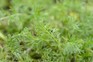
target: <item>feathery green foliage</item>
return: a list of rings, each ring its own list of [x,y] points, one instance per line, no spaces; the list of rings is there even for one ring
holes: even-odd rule
[[[93,11],[92,7],[93,5],[92,2],[91,4],[92,0],[54,0],[26,0],[28,1],[22,0],[0,0],[0,9],[0,56],[0,62],[93,62]]]

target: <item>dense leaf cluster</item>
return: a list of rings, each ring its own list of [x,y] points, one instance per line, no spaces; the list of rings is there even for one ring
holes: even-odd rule
[[[93,62],[93,15],[92,8],[93,4],[91,4],[92,0],[81,0],[83,1],[79,0],[26,0],[28,1],[22,0],[0,0],[0,9],[0,62]]]

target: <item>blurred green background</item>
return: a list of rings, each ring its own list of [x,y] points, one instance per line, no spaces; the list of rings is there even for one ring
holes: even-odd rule
[[[0,62],[93,62],[93,7],[92,0],[0,0],[0,56]]]

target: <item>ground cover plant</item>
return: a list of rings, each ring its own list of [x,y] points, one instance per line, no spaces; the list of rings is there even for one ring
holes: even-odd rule
[[[93,7],[92,0],[0,0],[0,62],[93,62]]]

